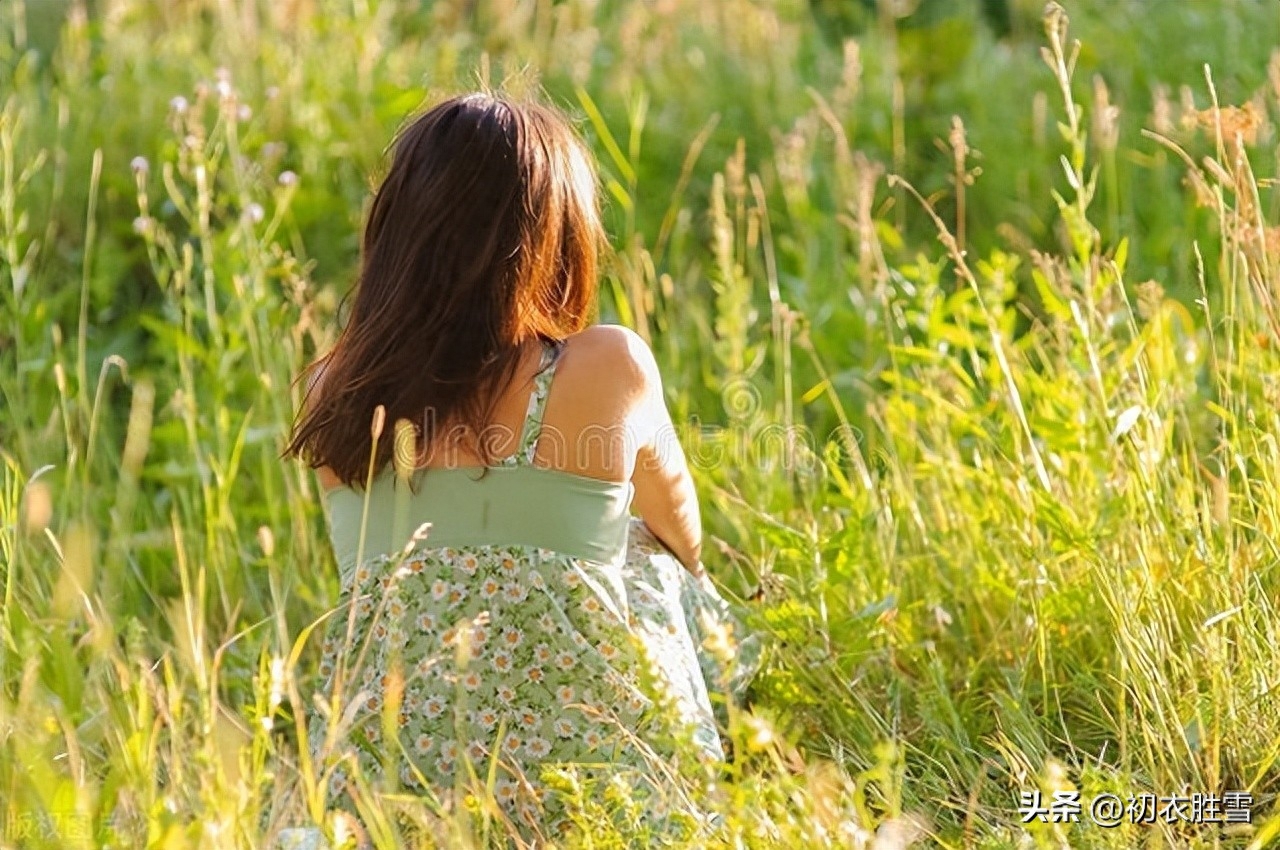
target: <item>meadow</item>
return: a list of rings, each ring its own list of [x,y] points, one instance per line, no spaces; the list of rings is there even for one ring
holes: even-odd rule
[[[602,283],[601,319],[633,326],[654,347],[703,499],[707,566],[763,649],[746,704],[729,712],[734,759],[712,779],[663,779],[690,813],[712,814],[706,831],[677,845],[722,848],[1261,848],[1280,846],[1280,16],[1274,0],[1075,0],[1046,8],[1034,0],[644,0],[4,0],[0,15],[0,848],[273,848],[282,828],[314,824],[342,843],[324,791],[327,765],[305,746],[319,656],[314,624],[337,603],[338,583],[312,472],[279,456],[299,399],[298,370],[333,341],[357,261],[361,214],[390,138],[407,115],[442,96],[482,85],[541,94],[573,115],[597,155],[613,249]],[[375,847],[400,847],[415,823],[447,848],[505,846],[509,831],[482,798],[463,811],[370,788],[363,813]],[[622,789],[578,784],[562,783],[577,826],[564,847],[654,846]],[[1102,826],[1092,802],[1152,801],[1161,811]]]

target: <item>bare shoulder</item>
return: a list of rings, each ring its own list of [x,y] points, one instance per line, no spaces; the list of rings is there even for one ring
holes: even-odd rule
[[[563,424],[571,431],[625,426],[630,435],[627,443],[633,445],[645,443],[661,418],[662,408],[661,385],[654,356],[643,338],[630,329],[616,325],[594,325],[568,337],[557,373],[556,384],[549,399],[547,418]]]
[[[582,376],[589,380],[592,375],[601,382],[606,382],[621,390],[643,392],[661,384],[657,366],[652,350],[641,336],[631,329],[620,325],[601,324],[591,326],[569,337],[566,350],[574,355],[566,359],[566,364],[575,359],[577,370],[591,374]]]

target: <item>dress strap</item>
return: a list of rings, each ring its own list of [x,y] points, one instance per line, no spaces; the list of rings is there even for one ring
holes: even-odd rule
[[[516,456],[518,464],[532,464],[541,432],[547,399],[557,363],[562,350],[563,342],[543,340],[543,348],[539,368],[534,378],[534,388],[531,393],[518,450]]]

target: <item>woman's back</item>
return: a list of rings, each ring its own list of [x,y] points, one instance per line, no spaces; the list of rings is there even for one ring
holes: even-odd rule
[[[711,759],[721,754],[686,597],[697,593],[690,576],[628,512],[633,485],[548,467],[546,415],[560,348],[547,344],[513,452],[494,467],[422,468],[407,481],[385,472],[364,492],[340,486],[328,494],[330,528],[350,608],[334,617],[325,638],[321,670],[329,692],[356,703],[347,737],[366,743],[352,752],[360,769],[372,777],[384,770],[383,714],[390,702],[404,756],[394,780],[406,788],[449,788],[468,775],[487,776],[492,762],[497,771],[496,797],[531,830],[556,822],[542,810],[546,795],[539,773],[543,764],[605,765],[643,778],[648,758],[662,758],[685,735]],[[351,771],[338,771],[333,790],[341,795]],[[596,421],[570,434],[591,434]],[[709,596],[703,605],[715,616],[714,603]]]

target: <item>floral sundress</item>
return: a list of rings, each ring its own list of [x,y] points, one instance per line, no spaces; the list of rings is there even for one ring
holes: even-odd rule
[[[729,608],[706,578],[692,576],[637,518],[623,519],[625,544],[612,559],[592,560],[542,546],[525,544],[432,546],[432,533],[406,547],[365,558],[344,576],[341,605],[333,612],[324,635],[320,668],[324,700],[338,692],[339,761],[328,788],[339,805],[348,804],[357,773],[368,787],[428,793],[456,807],[462,794],[492,782],[492,793],[510,820],[537,835],[553,834],[564,825],[563,808],[544,782],[546,768],[571,769],[586,777],[624,775],[639,789],[665,770],[687,768],[689,761],[713,762],[723,757],[713,702],[740,691],[750,665],[731,662],[707,634],[723,637],[734,628]],[[559,348],[548,344],[533,389],[517,453],[496,466],[531,469]],[[659,793],[645,803],[659,819],[665,807]],[[555,475],[541,469],[537,487],[557,487]],[[312,730],[313,747],[326,736],[318,720]]]

